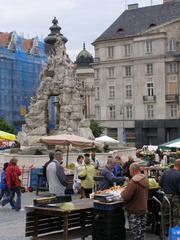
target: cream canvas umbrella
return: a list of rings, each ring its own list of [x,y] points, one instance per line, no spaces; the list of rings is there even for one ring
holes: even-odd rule
[[[85,148],[102,147],[103,147],[103,144],[95,141],[95,140],[88,139],[80,136],[68,134],[61,134],[59,135],[45,136],[40,138],[38,142],[41,143],[49,145],[60,145],[67,146],[67,150],[66,167],[68,164],[69,146],[71,145],[75,147]]]

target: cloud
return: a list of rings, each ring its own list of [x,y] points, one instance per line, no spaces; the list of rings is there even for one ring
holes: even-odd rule
[[[24,33],[24,37],[31,37],[40,36],[46,37],[49,33],[49,27],[52,25],[51,20],[56,16],[62,29],[61,32],[69,39],[67,46],[71,58],[74,58],[82,48],[83,41],[85,41],[88,49],[93,53],[93,48],[90,44],[103,32],[113,23],[125,9],[125,2],[128,4],[138,2],[140,6],[150,5],[151,1],[149,0],[103,0],[56,0],[51,1],[49,0],[33,0],[29,1],[23,0],[0,0],[1,24],[0,31],[9,32],[14,30],[18,33]],[[162,0],[153,0],[153,4],[162,3]]]

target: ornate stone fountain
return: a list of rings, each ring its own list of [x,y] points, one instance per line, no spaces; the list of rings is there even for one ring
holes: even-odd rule
[[[29,111],[25,118],[25,123],[22,127],[22,132],[18,132],[18,140],[22,146],[30,147],[31,146],[37,146],[37,142],[40,137],[46,135],[55,135],[63,133],[71,133],[89,138],[94,138],[89,127],[89,121],[83,118],[83,101],[81,94],[82,87],[80,81],[76,77],[74,65],[67,55],[65,44],[67,40],[60,32],[61,28],[58,26],[58,22],[55,17],[52,22],[53,24],[50,28],[51,32],[45,40],[49,50],[48,65],[41,71],[40,78],[41,81],[40,86],[37,91],[36,97],[32,98]],[[49,107],[53,104],[49,102],[52,97],[55,99],[54,104],[56,111],[56,125],[54,129],[49,129],[48,126],[50,116]]]

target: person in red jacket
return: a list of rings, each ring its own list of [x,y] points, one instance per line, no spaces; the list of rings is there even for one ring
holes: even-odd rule
[[[145,238],[146,219],[147,205],[148,197],[149,183],[147,177],[143,174],[142,174],[140,170],[140,166],[136,163],[132,163],[130,166],[129,171],[130,169],[130,174],[132,177],[130,181],[125,189],[121,194],[122,197],[125,202],[125,207],[127,211],[130,231],[132,232],[134,240],[144,240]]]
[[[16,211],[19,211],[21,208],[21,183],[19,179],[20,174],[21,176],[21,171],[19,167],[17,165],[17,161],[19,161],[15,158],[12,158],[10,161],[8,166],[6,170],[6,179],[7,185],[10,190],[10,195],[1,202],[2,206],[3,206],[10,202],[14,199],[14,198],[16,194],[16,199],[14,207]]]

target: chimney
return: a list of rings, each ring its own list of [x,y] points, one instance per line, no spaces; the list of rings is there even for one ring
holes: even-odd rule
[[[136,4],[129,4],[128,6],[128,10],[131,10],[138,9],[138,3],[134,3]]]

